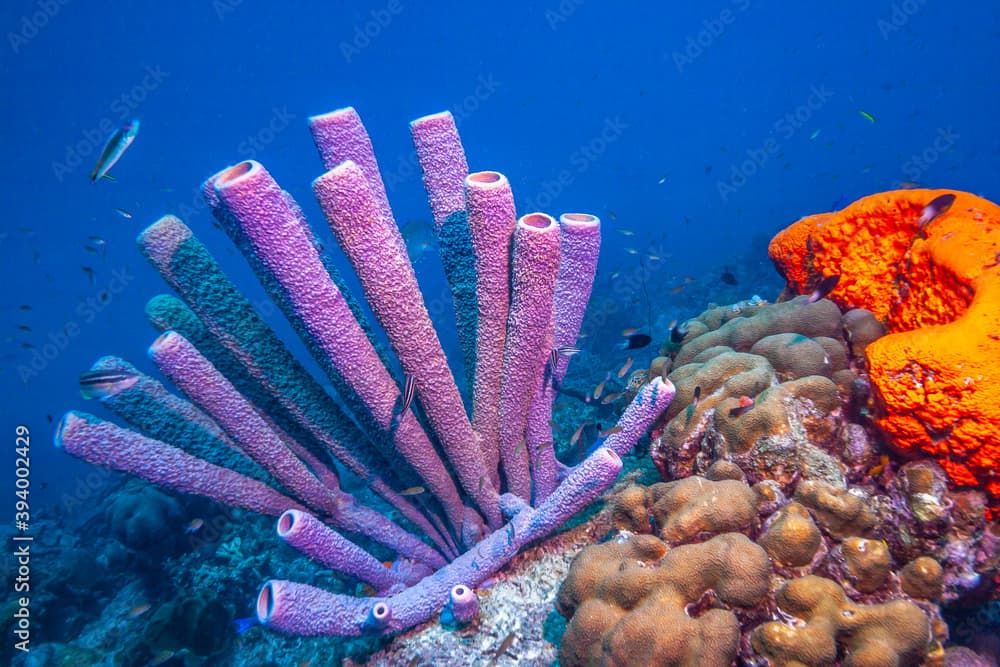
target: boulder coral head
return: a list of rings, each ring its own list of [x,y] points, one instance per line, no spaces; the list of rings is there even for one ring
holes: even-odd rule
[[[1000,308],[1000,208],[992,202],[962,191],[914,189],[886,192],[868,196],[839,211],[804,217],[776,235],[769,246],[770,257],[787,281],[788,293],[809,293],[824,276],[839,275],[841,279],[828,297],[843,308],[866,308],[887,326],[889,334],[866,346],[865,353],[879,411],[875,419],[894,449],[908,456],[930,455],[946,470],[952,485],[983,488],[991,499],[988,511],[994,516],[1000,509]]]

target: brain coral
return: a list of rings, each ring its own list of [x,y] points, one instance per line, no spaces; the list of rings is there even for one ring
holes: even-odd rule
[[[856,310],[842,316],[838,307],[827,299],[810,303],[802,298],[780,304],[747,303],[710,309],[688,322],[688,332],[680,344],[669,344],[664,351],[674,357],[670,378],[678,392],[655,432],[650,453],[664,478],[703,473],[714,460],[728,460],[738,465],[752,482],[773,479],[789,492],[799,477],[823,479],[837,484],[865,476],[876,459],[864,433],[846,423],[845,412],[855,403],[863,403],[868,396],[866,381],[853,370],[857,365],[842,332],[857,330],[860,345],[878,334],[878,326],[870,327],[871,313]],[[752,409],[741,410],[752,399]]]
[[[569,620],[560,650],[561,665],[760,665],[785,666],[934,664],[947,633],[937,605],[947,578],[939,560],[963,545],[953,540],[945,549],[924,542],[925,554],[908,562],[896,558],[892,542],[851,532],[919,532],[914,516],[904,516],[910,524],[894,523],[896,508],[885,496],[864,498],[880,522],[857,521],[857,513],[829,488],[806,490],[800,502],[768,493],[766,481],[752,487],[731,477],[740,473],[728,462],[716,462],[705,477],[695,476],[669,483],[629,488],[613,501],[612,519],[621,532],[609,542],[585,547],[575,559],[557,597],[557,610]],[[728,503],[735,508],[731,516],[723,510]]]
[[[823,276],[837,274],[842,278],[830,298],[844,308],[866,307],[887,326],[889,333],[865,348],[871,380],[880,409],[876,421],[898,451],[910,455],[925,454],[935,457],[955,485],[981,487],[989,493],[991,514],[1000,511],[1000,429],[1000,413],[1000,206],[962,191],[916,189],[881,193],[861,199],[841,211],[805,217],[779,233],[772,241],[768,252],[793,292],[806,292]],[[925,206],[940,195],[954,195],[951,207],[921,227],[919,222]]]

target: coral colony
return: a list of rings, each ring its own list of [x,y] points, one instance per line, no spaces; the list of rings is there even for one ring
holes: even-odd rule
[[[308,226],[299,207],[258,162],[248,160],[208,178],[203,190],[217,220],[239,247],[335,389],[336,401],[292,356],[181,220],[166,215],[139,235],[140,249],[182,299],[159,295],[147,305],[147,316],[162,333],[149,350],[160,371],[188,398],[179,398],[120,358],[103,357],[88,374],[89,390],[135,431],[75,410],[63,416],[55,439],[68,453],[176,490],[277,517],[277,535],[321,564],[368,583],[375,597],[348,597],[290,581],[266,581],[256,602],[262,624],[301,635],[390,634],[426,621],[447,606],[447,616],[462,624],[475,618],[478,606],[474,588],[502,568],[523,546],[552,532],[611,485],[622,466],[621,459],[673,400],[673,384],[658,377],[642,385],[608,438],[580,463],[568,469],[555,458],[550,425],[552,404],[576,342],[596,270],[600,238],[600,220],[587,214],[564,214],[559,221],[539,212],[516,218],[510,184],[501,173],[470,173],[452,116],[446,112],[421,118],[411,125],[453,297],[472,401],[468,412],[426,308],[390,207],[368,136],[356,112],[350,108],[311,118],[310,127],[327,171],[312,184],[335,239],[356,271],[366,300],[391,345],[395,360],[377,344],[372,328]],[[330,457],[362,480],[403,518],[397,523],[343,491]],[[345,535],[384,546],[397,555],[390,568]]]

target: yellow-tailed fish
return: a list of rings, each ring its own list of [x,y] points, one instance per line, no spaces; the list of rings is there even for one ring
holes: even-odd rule
[[[618,372],[617,375],[618,378],[623,378],[631,367],[633,363],[633,358],[629,357],[625,362]]]
[[[400,495],[407,496],[412,496],[421,494],[425,492],[425,488],[421,486],[415,486],[405,489],[399,493]]]
[[[582,435],[583,431],[588,421],[583,421],[574,432],[570,440],[570,445],[575,445],[579,440]]]
[[[126,125],[113,132],[107,141],[95,167],[90,176],[90,180],[94,182],[106,176],[111,168],[115,165],[134,140],[139,130],[139,121],[134,119]]]

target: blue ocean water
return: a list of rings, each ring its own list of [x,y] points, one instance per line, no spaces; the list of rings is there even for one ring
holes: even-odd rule
[[[242,159],[259,159],[317,222],[323,220],[308,185],[322,170],[307,128],[307,117],[349,105],[357,107],[371,135],[398,222],[425,230],[431,220],[406,123],[445,108],[455,114],[472,170],[494,169],[509,175],[520,210],[595,212],[605,223],[600,285],[613,290],[612,272],[652,261],[644,294],[632,286],[607,325],[609,341],[625,326],[653,326],[661,312],[693,314],[709,302],[775,295],[781,284],[766,257],[766,241],[792,220],[906,183],[966,190],[996,201],[1000,194],[1000,146],[996,63],[1000,57],[1000,10],[995,4],[969,1],[780,3],[752,0],[624,5],[583,0],[490,4],[398,1],[270,3],[234,0],[194,3],[9,0],[0,9],[0,63],[3,218],[0,240],[2,432],[12,448],[18,424],[30,429],[33,507],[57,506],[93,469],[52,447],[53,425],[67,408],[100,411],[79,396],[76,378],[102,354],[117,354],[155,375],[145,350],[156,335],[142,314],[147,299],[168,289],[134,247],[137,233],[165,213],[177,214],[202,238],[255,302],[264,303],[263,291],[201,202],[199,187],[205,177]],[[135,118],[142,122],[139,135],[112,172],[117,180],[91,183],[88,177],[109,132]],[[425,294],[442,294],[445,280],[433,252],[417,267]],[[446,310],[441,331],[453,364],[458,360],[457,342]],[[718,280],[727,267],[739,281],[735,287]],[[12,463],[0,484],[13,490]],[[276,311],[268,322],[288,332]]]

